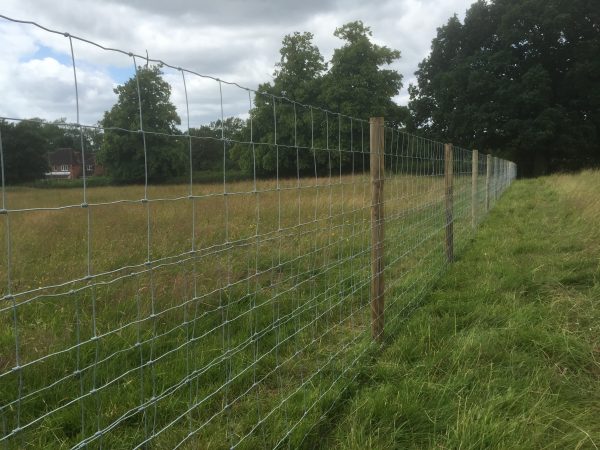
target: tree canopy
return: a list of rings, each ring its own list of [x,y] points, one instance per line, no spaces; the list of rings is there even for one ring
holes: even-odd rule
[[[43,178],[48,169],[48,155],[61,148],[71,148],[81,152],[83,146],[86,156],[94,153],[98,148],[101,141],[101,136],[97,129],[91,128],[81,128],[66,123],[65,119],[61,119],[51,122],[46,122],[38,118],[34,118],[16,123],[0,119],[0,131],[2,142],[5,170],[5,181],[12,184],[29,182]]]
[[[400,57],[400,51],[374,43],[371,29],[359,20],[339,26],[333,34],[342,42],[327,62],[309,32],[294,32],[283,37],[279,60],[275,65],[272,80],[258,86],[247,118],[231,117],[191,128],[192,170],[215,171],[238,167],[247,174],[291,176],[354,170],[350,149],[356,150],[369,131],[364,121],[373,116],[384,116],[388,124],[425,134],[429,137],[488,152],[516,161],[524,176],[600,164],[600,2],[589,0],[478,0],[470,7],[462,23],[455,15],[437,30],[429,55],[418,65],[416,84],[409,87],[409,108],[397,105],[394,100],[402,87],[402,76],[392,66]],[[109,177],[118,182],[165,181],[183,176],[189,170],[188,139],[180,129],[180,119],[171,100],[171,87],[162,77],[161,66],[138,66],[136,75],[115,89],[119,99],[100,121],[102,131],[70,125],[62,119],[53,123],[1,123],[8,180],[15,183],[41,177],[47,166],[46,153],[63,146],[97,153],[97,161],[104,166]]]
[[[499,151],[501,155],[515,160],[524,175],[540,174],[553,170],[581,167],[600,162],[600,35],[600,3],[586,0],[495,0],[488,2],[480,0],[470,7],[462,24],[455,15],[440,29],[432,43],[430,55],[419,64],[416,85],[409,88],[411,100],[409,105],[415,126],[439,138],[465,146]]]
[[[238,141],[243,138],[241,134],[246,122],[238,117],[228,117],[223,120],[219,119],[207,125],[202,125],[199,127],[190,129],[192,149],[192,165],[194,170],[213,171],[222,171],[224,159],[223,156],[224,146],[222,138]]]
[[[33,181],[43,177],[48,168],[47,152],[50,151],[44,136],[43,124],[36,121],[25,121],[14,124],[1,119],[0,124],[0,134],[2,141],[3,158],[5,182],[9,184]]]
[[[397,107],[392,98],[399,93],[402,86],[402,75],[395,70],[386,67],[400,58],[400,51],[377,45],[371,41],[372,33],[370,27],[364,25],[362,21],[354,21],[346,24],[336,29],[333,35],[344,41],[344,45],[335,50],[331,61],[331,68],[325,77],[325,85],[322,96],[325,103],[334,110],[350,116],[367,119],[372,116],[394,116],[398,114]]]
[[[374,44],[371,40],[372,34],[370,28],[358,21],[346,24],[336,30],[334,34],[345,42],[341,48],[336,49],[329,65],[325,62],[310,33],[293,33],[284,37],[280,53],[280,60],[275,66],[273,81],[261,84],[255,97],[247,127],[243,131],[244,141],[249,141],[252,132],[252,139],[257,145],[238,144],[232,148],[231,157],[249,174],[255,169],[259,175],[273,175],[276,171],[282,176],[299,173],[327,172],[332,166],[350,170],[351,160],[347,153],[335,152],[339,148],[349,149],[352,141],[359,142],[361,137],[359,124],[353,125],[347,116],[368,120],[371,115],[384,115],[393,121],[401,122],[406,116],[406,109],[395,104],[392,98],[400,92],[402,77],[399,73],[386,67],[400,57],[399,51]]]
[[[300,104],[318,105],[322,84],[323,74],[327,67],[319,50],[313,43],[313,34],[308,32],[301,33],[296,32],[284,37],[280,51],[280,60],[276,63],[272,82],[267,82],[260,85],[254,99],[248,122],[241,135],[246,143],[251,140],[259,144],[254,146],[241,144],[235,145],[232,149],[230,155],[246,173],[252,174],[256,168],[257,175],[273,175],[279,170],[280,174],[287,175],[295,174],[298,168],[303,171],[313,167],[313,157],[307,151],[297,152],[293,146],[309,146],[311,142],[311,119],[307,111],[280,97],[284,97]],[[283,145],[276,150],[275,144]]]
[[[150,66],[137,68],[137,75],[115,89],[118,99],[116,104],[104,114],[101,124],[105,130],[104,137],[99,154],[99,159],[106,169],[109,176],[118,182],[142,182],[145,178],[145,166],[144,143],[145,138],[148,178],[152,181],[161,181],[184,174],[186,169],[186,156],[184,142],[177,127],[181,123],[175,107],[170,100],[171,87],[162,77],[160,66]],[[142,121],[140,125],[140,99]],[[142,128],[145,133],[138,133]]]

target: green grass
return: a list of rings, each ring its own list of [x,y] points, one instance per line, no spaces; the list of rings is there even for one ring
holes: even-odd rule
[[[149,448],[170,448],[189,436],[183,448],[227,448],[244,437],[241,448],[272,447],[280,441],[288,447],[350,446],[394,447],[436,445],[435,432],[445,433],[442,422],[412,443],[395,439],[409,427],[403,416],[387,425],[381,420],[403,410],[393,403],[396,372],[426,364],[427,348],[450,341],[468,322],[477,281],[461,294],[444,280],[434,295],[456,293],[454,314],[444,310],[431,317],[422,314],[436,302],[429,297],[423,310],[417,307],[445,269],[443,178],[396,176],[386,182],[386,346],[373,346],[369,334],[369,183],[367,178],[344,176],[341,184],[317,187],[313,180],[301,179],[302,190],[295,189],[297,180],[281,180],[282,191],[276,191],[273,179],[259,182],[259,194],[252,193],[252,182],[231,182],[226,215],[222,183],[194,185],[195,201],[189,200],[187,185],[149,186],[149,198],[172,199],[142,204],[143,186],[89,188],[86,208],[81,208],[81,190],[12,188],[7,193],[9,209],[75,206],[67,209],[11,212],[0,221],[2,249],[10,217],[12,292],[36,291],[3,302],[0,317],[0,406],[1,436],[33,420],[42,419],[9,437],[7,447],[68,448],[87,438],[91,448],[129,448],[150,437]],[[488,259],[473,270],[481,282],[483,269],[496,267],[496,256],[480,246],[495,248],[502,237],[515,237],[507,210],[523,201],[537,207],[538,202],[511,196],[502,199],[498,212],[485,222],[475,248],[471,249],[470,177],[456,177],[454,202],[457,263],[449,276],[471,255]],[[451,388],[440,383],[445,401],[431,393],[441,412],[454,408]],[[418,397],[420,380],[406,375],[403,394]],[[537,240],[519,241],[522,253],[546,244]],[[91,274],[106,273],[90,283],[85,279],[89,241]],[[521,183],[515,189],[523,197],[539,188]],[[504,274],[487,281],[488,289],[500,289]],[[0,269],[1,294],[7,291],[8,273]],[[484,179],[480,177],[479,207],[482,211]],[[21,369],[15,371],[17,333]],[[386,425],[394,429],[395,438],[386,442]],[[414,400],[410,409],[417,414],[424,409]],[[438,322],[448,328],[449,336],[435,329]],[[1,251],[0,267],[6,267],[7,252]],[[494,317],[483,327],[488,331],[499,320]],[[148,253],[153,261],[152,270],[144,268]],[[192,257],[187,253],[193,245],[197,251]],[[110,203],[129,198],[132,203]],[[387,375],[393,387],[384,387]],[[459,365],[461,351],[453,357]]]
[[[600,172],[585,172],[579,175],[563,175],[516,182],[483,225],[474,241],[423,300],[423,305],[403,325],[378,357],[364,371],[365,380],[330,422],[331,426],[324,435],[322,447],[362,449],[429,448],[596,448],[600,445],[600,227]]]
[[[202,427],[189,441],[190,448],[209,447],[225,448],[262,422],[244,444],[254,448],[268,430],[271,446],[314,404],[306,417],[315,420],[341,389],[337,384],[329,391],[343,363],[369,342],[365,327],[368,310],[368,252],[364,252],[368,242],[368,195],[343,193],[344,186],[309,187],[314,180],[302,180],[308,186],[300,193],[293,191],[274,192],[274,180],[260,182],[261,193],[252,194],[252,182],[230,183],[233,194],[224,200],[221,184],[194,186],[195,201],[187,199],[187,185],[150,186],[149,198],[173,199],[142,204],[143,186],[91,188],[88,192],[89,209],[79,207],[82,192],[72,189],[11,188],[6,194],[9,209],[76,206],[52,210],[21,210],[1,217],[0,234],[4,250],[10,223],[11,265],[10,279],[11,293],[31,292],[3,302],[0,314],[0,428],[3,437],[20,425],[25,427],[7,439],[8,447],[67,448],[90,437],[92,447],[129,448],[155,434],[151,444],[157,448],[171,448],[191,431]],[[7,251],[0,252],[0,294],[8,293]],[[85,279],[89,241],[91,274],[105,273],[90,283]],[[149,253],[154,262],[149,272],[144,264]],[[281,180],[282,187],[295,186],[296,180]],[[298,214],[308,222],[298,226]],[[110,203],[127,198],[133,203]],[[147,241],[148,214],[151,240]],[[328,197],[336,200],[330,211]],[[192,244],[198,252],[189,255]],[[305,382],[306,390],[295,392]],[[13,371],[18,361],[22,369]]]
[[[22,184],[23,187],[30,187],[38,189],[63,189],[67,188],[82,189],[83,185],[83,178],[75,179],[69,179],[59,178],[57,179],[42,179]],[[111,184],[111,180],[107,177],[103,176],[91,176],[86,179],[86,187],[95,187],[108,186]]]
[[[73,179],[64,179],[44,179],[26,183],[21,186],[26,187],[30,187],[38,189],[65,189],[69,188],[76,189],[82,189],[83,185],[83,178]],[[218,183],[223,181],[223,174],[222,170],[209,170],[195,171],[193,174],[194,183]],[[101,187],[114,185],[118,186],[120,184],[115,182],[108,176],[89,176],[86,180],[86,187]],[[252,176],[238,169],[232,169],[227,171],[227,182],[233,182],[238,181],[251,180]],[[168,185],[185,185],[189,180],[189,175],[181,177],[169,179],[161,184]]]

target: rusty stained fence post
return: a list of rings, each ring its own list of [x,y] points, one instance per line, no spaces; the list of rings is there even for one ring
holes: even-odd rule
[[[445,144],[444,148],[445,152],[445,168],[444,172],[445,176],[445,216],[446,220],[445,229],[445,245],[447,262],[452,263],[454,259],[453,210],[453,148],[452,144]]]
[[[476,228],[477,224],[478,206],[478,178],[478,150],[473,150],[472,155],[472,212],[472,228]]]
[[[375,117],[370,119],[370,164],[371,186],[371,265],[372,269],[371,290],[371,318],[372,338],[379,342],[383,341],[384,323],[384,227],[385,223],[384,208],[384,180],[385,176],[384,139],[384,117]]]

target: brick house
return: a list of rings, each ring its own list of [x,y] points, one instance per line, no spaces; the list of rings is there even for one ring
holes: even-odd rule
[[[48,162],[50,170],[46,175],[47,178],[55,178],[76,179],[81,177],[83,173],[83,169],[81,152],[75,150],[71,148],[61,148],[48,154]],[[103,174],[103,167],[96,164],[95,153],[85,154],[86,159],[85,164],[85,172],[86,176],[99,175]]]

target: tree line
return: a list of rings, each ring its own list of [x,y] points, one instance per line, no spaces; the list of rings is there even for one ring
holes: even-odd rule
[[[82,128],[69,124],[62,118],[48,123],[38,117],[16,123],[0,119],[0,136],[1,140],[4,171],[4,181],[9,184],[34,181],[42,178],[49,169],[48,162],[48,154],[60,148],[72,148],[80,152],[83,146],[86,152],[97,152],[100,148],[103,137],[101,132],[95,128]]]
[[[600,3],[596,0],[479,0],[470,7],[462,24],[455,15],[439,28],[432,42],[430,55],[418,65],[417,84],[409,88],[410,96],[411,127],[437,138],[465,146],[488,150],[517,162],[522,175],[537,175],[550,172],[596,166],[600,163]]]
[[[470,7],[462,23],[455,15],[437,30],[429,55],[418,65],[416,84],[409,86],[409,106],[398,106],[393,99],[402,89],[402,76],[389,66],[400,58],[400,51],[373,43],[371,29],[359,20],[337,28],[333,34],[343,42],[327,62],[314,43],[311,32],[295,32],[284,37],[272,80],[257,87],[248,119],[231,117],[190,128],[188,137],[181,129],[181,121],[170,98],[171,89],[158,66],[140,66],[135,77],[114,89],[119,98],[98,124],[102,132],[84,128],[84,133],[60,123],[41,125],[37,122],[0,123],[4,148],[6,172],[10,181],[31,179],[43,171],[40,156],[51,145],[91,149],[114,182],[141,182],[147,177],[156,183],[179,178],[192,171],[238,170],[249,176],[283,176],[352,169],[355,163],[350,152],[327,151],[358,149],[368,134],[367,126],[350,118],[367,119],[372,116],[384,116],[389,124],[415,133],[517,161],[522,175],[528,176],[600,165],[600,2],[589,0],[479,0]],[[139,123],[138,85],[140,92],[143,125]],[[136,133],[142,126],[146,133]]]
[[[280,52],[280,61],[276,64],[272,81],[261,84],[255,93],[248,120],[231,117],[189,130],[190,139],[180,131],[180,120],[170,99],[171,87],[162,79],[159,66],[137,68],[137,79],[133,78],[117,88],[118,101],[111,110],[106,112],[102,121],[104,140],[99,152],[100,160],[116,181],[143,181],[146,167],[150,181],[163,181],[188,172],[191,159],[192,170],[209,170],[238,169],[248,175],[271,176],[278,174],[282,176],[328,170],[333,165],[348,169],[351,158],[338,152],[327,152],[328,148],[349,148],[350,132],[357,134],[360,130],[358,122],[353,130],[349,117],[368,117],[372,115],[383,115],[399,123],[408,116],[407,108],[396,105],[392,100],[401,88],[401,74],[384,67],[400,57],[400,52],[371,42],[371,30],[358,20],[339,27],[334,34],[344,42],[343,46],[335,50],[331,62],[327,64],[314,42],[312,33],[298,32],[285,36]],[[145,142],[138,134],[123,131],[140,129],[138,86],[139,85]],[[319,105],[347,115],[343,122],[338,115],[325,112]],[[314,109],[302,105],[317,105]]]

